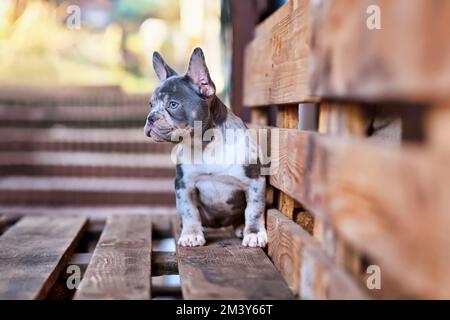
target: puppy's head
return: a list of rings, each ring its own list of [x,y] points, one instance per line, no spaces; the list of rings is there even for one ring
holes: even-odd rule
[[[167,141],[174,141],[171,135],[180,130],[190,133],[193,131],[195,121],[202,121],[202,125],[206,126],[211,119],[211,104],[215,95],[215,86],[210,77],[208,69],[206,65],[204,55],[201,49],[197,47],[194,51],[191,56],[187,73],[180,76],[170,67],[166,63],[158,52],[153,53],[153,66],[156,74],[160,81],[159,85],[155,89],[152,94],[150,104],[151,111],[148,115],[144,131],[147,136],[158,142]]]

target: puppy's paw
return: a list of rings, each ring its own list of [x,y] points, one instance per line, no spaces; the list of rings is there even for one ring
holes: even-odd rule
[[[254,247],[265,247],[268,241],[267,238],[267,234],[265,230],[263,230],[256,233],[249,233],[245,235],[244,236],[242,243],[243,246]]]
[[[203,233],[200,231],[196,232],[188,232],[184,233],[182,232],[178,241],[178,245],[186,247],[201,246],[203,246],[206,242]]]

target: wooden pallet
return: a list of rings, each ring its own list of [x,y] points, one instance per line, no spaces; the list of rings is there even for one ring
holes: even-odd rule
[[[253,125],[265,125],[276,140],[272,142],[272,153],[278,156],[272,159],[268,203],[274,208],[266,213],[269,236],[268,254],[293,291],[302,299],[379,298],[450,298],[449,212],[450,194],[448,160],[450,146],[448,141],[450,77],[449,64],[450,45],[445,32],[450,26],[450,4],[444,1],[424,0],[373,1],[345,0],[314,1],[291,0],[258,25],[245,51],[244,86],[243,101],[251,113]],[[369,30],[366,25],[368,5],[378,5],[382,11],[382,30]],[[371,265],[381,270],[381,287],[370,291],[367,285]],[[276,120],[271,111],[276,107]]]
[[[90,219],[82,216],[67,216],[11,217],[1,217],[0,227],[3,232],[0,237],[0,299],[154,299],[162,296],[166,297],[190,299],[292,299],[293,295],[284,281],[262,249],[242,247],[230,230],[210,230],[206,232],[207,245],[200,248],[189,248],[177,247],[175,252],[166,252],[158,250],[158,241],[163,237],[177,237],[178,224],[171,215],[112,215],[103,220]],[[161,283],[160,278],[168,275],[179,275],[181,286],[168,286]],[[78,274],[81,281],[76,288],[72,288]]]

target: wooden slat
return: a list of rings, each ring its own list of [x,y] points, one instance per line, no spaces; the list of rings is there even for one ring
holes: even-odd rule
[[[102,106],[65,107],[63,106],[30,106],[0,105],[0,114],[2,122],[10,122],[19,121],[23,123],[27,122],[32,123],[53,123],[55,122],[62,123],[97,122],[104,122],[108,121],[122,123],[137,121],[144,121],[149,110],[147,105],[122,107]]]
[[[0,299],[43,299],[57,279],[59,274],[68,261],[70,255],[76,247],[86,223],[86,218],[78,216],[79,217],[26,217],[21,220],[0,237]]]
[[[9,214],[41,216],[45,215],[54,216],[67,216],[82,215],[90,218],[91,219],[104,219],[112,215],[136,215],[158,215],[158,217],[153,224],[158,224],[165,229],[168,224],[165,220],[176,215],[176,211],[175,206],[160,206],[156,204],[151,205],[133,206],[126,205],[96,206],[80,206],[79,204],[75,204],[72,206],[56,207],[36,206],[27,206],[23,203],[19,206],[0,206],[0,214]]]
[[[343,0],[318,1],[298,0],[291,0],[257,27],[253,41],[246,48],[245,62],[244,105],[249,106],[308,102],[319,98],[364,101],[436,101],[450,98],[450,45],[447,32],[450,28],[450,2],[439,0]],[[366,23],[370,15],[366,11],[373,4],[381,9],[381,30],[369,30]]]
[[[98,105],[98,104],[114,106],[135,105],[146,105],[148,102],[148,95],[132,95],[124,94],[119,86],[54,86],[48,87],[42,86],[6,86],[2,85],[0,88],[0,102],[13,104],[36,105],[53,105],[76,106]]]
[[[332,98],[345,98],[369,100],[434,100],[450,97],[450,44],[447,31],[450,27],[450,5],[449,1],[431,0],[362,0],[332,0],[330,1],[312,1],[310,23],[311,36],[310,85],[311,95]],[[377,5],[381,10],[381,30],[369,30],[366,23],[369,16],[366,11],[370,5]]]
[[[87,177],[108,178],[119,177],[128,178],[166,178],[175,176],[175,168],[165,167],[141,167],[112,166],[90,165],[87,163],[84,165],[50,165],[52,164],[44,165],[37,163],[35,164],[0,164],[0,176],[4,177],[17,176],[29,176],[66,177],[77,177],[82,178]]]
[[[286,217],[279,210],[272,209],[267,212],[267,225],[269,240],[268,249],[268,253],[277,268],[281,273],[292,291],[297,294],[303,299],[367,299],[368,296],[359,284],[344,271],[334,264],[322,249],[317,241],[298,225]]]
[[[450,264],[450,255],[448,251],[450,240],[448,229],[450,225],[449,207],[450,189],[450,173],[446,159],[438,156],[429,150],[421,150],[411,146],[402,148],[365,143],[349,139],[328,138],[317,134],[293,130],[280,130],[279,161],[274,161],[273,174],[270,179],[271,184],[285,192],[319,217],[333,226],[337,232],[353,245],[361,252],[369,254],[383,270],[384,279],[390,278],[398,282],[396,289],[418,297],[439,298],[450,297],[450,278],[448,271]]]
[[[247,45],[245,54],[244,89],[244,106],[251,106],[305,102],[312,99],[307,95],[307,78],[309,49],[308,43],[309,31],[309,0],[293,0],[284,5],[257,27],[254,40]]]
[[[113,216],[107,220],[107,223],[95,250],[88,268],[75,296],[76,299],[150,299],[151,290],[151,250],[152,228],[151,217],[147,216]]]
[[[206,234],[207,245],[200,247],[185,247],[177,246],[178,265],[184,299],[292,299],[293,295],[282,278],[261,248],[250,248],[241,246],[241,240],[233,237],[232,233],[219,230],[208,230]],[[176,230],[176,239],[179,233]]]

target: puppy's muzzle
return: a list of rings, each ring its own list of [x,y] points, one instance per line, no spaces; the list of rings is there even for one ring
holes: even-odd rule
[[[155,120],[154,119],[153,115],[149,115],[147,118],[147,121],[145,126],[144,127],[144,132],[147,137],[150,137],[151,130],[153,126]]]

